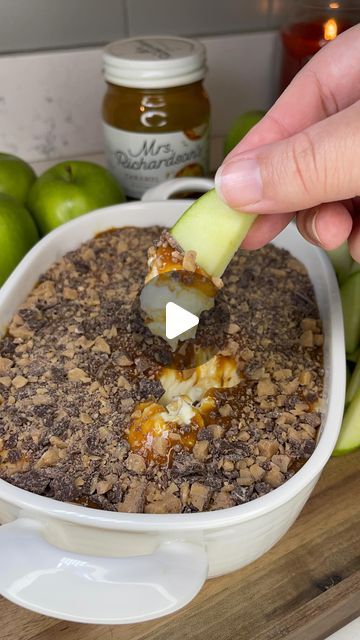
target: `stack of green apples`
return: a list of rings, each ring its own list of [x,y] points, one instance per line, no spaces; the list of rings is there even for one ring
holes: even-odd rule
[[[112,175],[105,169],[97,164],[83,161],[71,161],[59,163],[45,172],[38,178],[31,166],[21,159],[11,154],[0,153],[0,286],[4,283],[17,264],[38,240],[40,236],[49,232],[61,224],[90,211],[124,201],[124,193]]]
[[[36,175],[31,167],[19,158],[5,153],[0,153],[0,286],[25,254],[39,239],[38,231],[34,220],[25,206],[29,190],[36,179]]]

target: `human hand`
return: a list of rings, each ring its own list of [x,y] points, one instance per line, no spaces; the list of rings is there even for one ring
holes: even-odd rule
[[[296,214],[297,226],[307,240],[328,250],[334,249],[348,239],[349,249],[354,259],[360,262],[360,156],[360,25],[356,25],[325,46],[300,72],[265,116],[229,154],[216,174],[215,182],[218,193],[232,207],[247,212],[265,214],[258,217],[242,246],[248,249],[259,248],[276,236]]]

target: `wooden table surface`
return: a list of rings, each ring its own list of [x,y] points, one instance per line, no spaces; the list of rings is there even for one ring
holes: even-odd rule
[[[271,550],[256,562],[243,569],[223,577],[210,580],[191,604],[176,614],[152,622],[120,626],[100,626],[63,622],[24,610],[0,597],[0,640],[156,640],[295,640],[321,640],[360,614],[360,452],[330,461],[314,493],[297,521],[283,539]]]

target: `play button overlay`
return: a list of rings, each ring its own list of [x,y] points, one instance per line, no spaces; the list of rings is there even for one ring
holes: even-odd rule
[[[138,359],[145,362],[149,360],[161,366],[178,370],[188,370],[203,364],[219,353],[228,344],[229,336],[228,330],[230,319],[224,288],[217,293],[212,308],[203,311],[203,300],[197,296],[197,290],[204,291],[204,279],[195,273],[190,273],[184,270],[175,270],[158,275],[150,280],[138,293],[131,308],[127,330]]]
[[[166,305],[166,335],[167,339],[171,340],[178,337],[197,326],[199,323],[199,318],[194,314],[177,304],[169,301]]]

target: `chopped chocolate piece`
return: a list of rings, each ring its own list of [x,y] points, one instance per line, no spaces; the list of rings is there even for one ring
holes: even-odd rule
[[[271,485],[265,482],[256,482],[255,485],[255,490],[257,494],[259,497],[268,493],[272,490],[272,489]]]
[[[68,502],[76,500],[80,494],[80,489],[76,485],[74,479],[68,476],[61,474],[54,476],[50,483],[50,496],[55,498],[55,499]]]
[[[214,450],[216,453],[216,455],[222,455],[226,454],[227,458],[233,461],[242,460],[240,459],[246,458],[250,455],[252,450],[251,446],[243,442],[230,442],[226,439],[223,439],[215,441],[214,446]]]
[[[318,427],[321,423],[321,419],[319,415],[315,413],[304,413],[302,416],[302,421],[314,427]]]
[[[152,399],[158,400],[163,394],[164,390],[160,381],[155,379],[153,380],[145,378],[140,381],[138,388],[139,396],[139,401],[142,401]]]
[[[45,493],[50,480],[50,478],[45,475],[37,470],[33,469],[24,473],[15,474],[10,477],[8,481],[17,486],[28,491],[38,494],[43,494]]]
[[[249,501],[252,495],[254,490],[254,486],[253,485],[247,486],[243,486],[239,485],[235,487],[235,488],[230,494],[236,503],[237,504],[242,504]]]
[[[204,464],[194,459],[193,456],[185,454],[180,454],[174,461],[173,465],[171,470],[174,477],[179,477],[183,478],[191,476],[203,475],[205,472]]]

